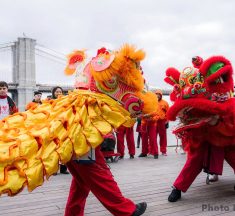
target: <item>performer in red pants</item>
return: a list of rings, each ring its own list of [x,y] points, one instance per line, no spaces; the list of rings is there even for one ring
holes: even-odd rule
[[[126,134],[126,138],[127,146],[129,151],[130,159],[133,159],[135,154],[135,147],[134,134],[133,127],[129,128],[122,126],[121,127],[117,129],[117,134],[116,132],[117,140],[117,150],[119,154],[120,152],[120,158],[121,160],[124,156],[125,153],[124,138]]]
[[[93,193],[104,206],[106,208],[115,216],[135,216],[142,215],[146,208],[147,204],[144,202],[136,205],[130,200],[124,197],[121,192],[110,171],[110,170],[106,164],[102,154],[99,147],[95,149],[96,160],[89,163],[83,163],[74,160],[67,163],[67,167],[73,176],[69,195],[65,211],[65,216],[83,216],[86,199],[90,191]]]
[[[141,127],[142,145],[142,151],[139,157],[147,157],[148,153],[149,154],[153,155],[155,159],[158,159],[158,149],[156,135],[156,126],[157,122],[154,117],[144,118],[143,116],[141,123]]]
[[[235,148],[233,147],[220,147],[220,151],[221,153],[218,159],[217,164],[214,168],[213,166],[213,172],[212,172],[212,168],[211,170],[207,170],[205,162],[205,152],[208,152],[208,148],[212,147],[213,149],[213,146],[207,143],[204,143],[201,147],[201,148],[196,151],[189,153],[188,156],[187,160],[183,168],[173,185],[174,189],[168,199],[169,201],[173,202],[178,200],[181,196],[181,191],[186,192],[195,179],[202,170],[204,168],[207,173],[208,171],[217,174],[221,175],[222,174],[223,164],[224,159],[225,159],[235,172]]]
[[[230,62],[222,56],[214,56],[204,61],[199,56],[192,58],[194,67],[187,67],[180,73],[176,68],[167,68],[165,81],[174,86],[174,89],[170,96],[174,103],[168,111],[167,115],[169,120],[175,120],[177,116],[181,122],[173,131],[176,135],[182,139],[182,144],[188,153],[188,158],[182,170],[173,185],[173,189],[168,198],[168,202],[175,202],[181,198],[181,191],[186,192],[197,176],[203,168],[205,172],[213,174],[222,175],[223,163],[225,159],[235,172],[235,99],[233,96],[234,87],[232,74],[233,70]]]
[[[85,163],[80,159],[79,161],[75,160],[70,161],[67,166],[73,177],[65,212],[65,216],[83,216],[86,199],[90,191],[94,194],[107,210],[116,216],[137,216],[141,215],[145,212],[147,205],[146,201],[135,205],[132,201],[124,197],[113,177],[111,172],[104,159],[102,152],[100,151],[100,147],[95,148],[95,155],[96,159],[91,161],[87,161],[91,163]],[[102,65],[102,70],[109,70],[108,68],[113,61],[112,58],[114,57],[106,48],[102,48],[97,52],[97,56],[93,60],[94,64],[92,68],[93,73],[103,81],[98,85],[91,73],[90,69],[84,69],[83,74],[79,73],[81,79],[77,79],[76,86],[77,88],[88,89],[95,92],[100,92],[105,86],[105,93],[111,96],[120,102],[119,94],[124,98],[125,92],[122,91],[127,88],[122,86],[122,87],[115,89],[115,97],[113,94],[113,88],[109,87],[108,80],[102,80],[101,69],[98,65]],[[133,135],[133,128],[126,133],[128,141],[131,140],[133,143],[133,148],[135,148],[134,139],[130,140]],[[127,110],[129,111],[130,101],[121,101]],[[82,56],[75,56],[71,61],[76,61]],[[134,149],[129,149],[130,154],[135,155]],[[129,61],[129,58],[121,58],[120,62],[126,59]],[[128,92],[128,97],[132,96],[131,92]],[[136,68],[136,64],[133,68]],[[133,97],[132,100],[135,101]],[[95,62],[99,62],[99,64]],[[124,156],[124,149],[123,154]]]
[[[166,120],[159,119],[157,122],[156,127],[156,138],[159,134],[160,153],[161,151],[162,155],[167,156],[167,132],[166,130],[168,126],[168,124]]]
[[[156,94],[158,98],[158,102],[162,113],[162,118],[160,118],[157,122],[156,131],[157,129],[156,135],[157,137],[159,133],[159,136],[160,150],[162,154],[162,155],[166,156],[167,154],[167,134],[168,122],[166,118],[166,114],[169,108],[169,104],[163,99],[162,98],[162,91],[160,90],[156,90],[155,93]]]

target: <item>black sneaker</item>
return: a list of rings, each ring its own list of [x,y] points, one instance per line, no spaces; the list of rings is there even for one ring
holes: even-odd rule
[[[124,156],[119,156],[118,160],[119,159],[120,160],[124,158]]]
[[[64,174],[71,174],[67,171],[62,171],[59,173]]]
[[[139,216],[143,214],[145,212],[147,207],[147,203],[145,202],[140,203],[136,204],[136,209],[132,215],[133,216]]]
[[[168,198],[168,201],[171,202],[175,202],[179,199],[181,198],[181,191],[175,188],[174,188]]]
[[[66,165],[60,164],[60,173],[63,174],[69,174],[69,171],[68,173]]]
[[[145,154],[141,153],[138,157],[147,157],[147,154]]]
[[[158,154],[155,154],[154,157],[154,159],[158,159]]]
[[[130,155],[130,159],[134,159],[134,155]]]

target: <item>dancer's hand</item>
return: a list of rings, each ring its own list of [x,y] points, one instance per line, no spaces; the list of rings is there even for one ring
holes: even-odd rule
[[[217,124],[219,120],[219,116],[217,115],[213,116],[212,116],[210,121],[208,123],[213,126]]]

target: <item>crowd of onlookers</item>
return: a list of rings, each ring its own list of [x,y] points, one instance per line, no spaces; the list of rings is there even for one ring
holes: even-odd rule
[[[18,109],[15,103],[9,95],[8,97],[8,84],[4,81],[0,81],[0,120],[8,116],[17,112],[18,112]],[[39,91],[35,91],[33,100],[26,105],[25,110],[27,110],[35,107],[43,103],[41,99],[42,95],[42,92]],[[52,89],[51,96],[47,97],[47,100],[54,99],[58,98],[58,96],[63,94],[63,90],[61,87],[57,86]],[[69,173],[66,166],[61,164],[60,167],[60,173],[63,174],[69,174]]]

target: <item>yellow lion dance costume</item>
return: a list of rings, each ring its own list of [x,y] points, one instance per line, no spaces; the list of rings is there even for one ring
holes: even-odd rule
[[[29,191],[33,190],[44,183],[44,177],[48,178],[54,173],[56,173],[59,167],[59,162],[65,164],[73,158],[78,158],[86,154],[91,148],[95,148],[103,142],[103,136],[111,132],[113,128],[117,128],[122,125],[127,127],[132,126],[135,122],[131,117],[141,114],[157,113],[157,100],[155,94],[144,91],[144,80],[140,66],[140,61],[144,59],[145,55],[143,51],[129,45],[124,45],[120,50],[114,51],[107,50],[104,48],[98,50],[97,56],[90,61],[80,73],[76,85],[77,89],[62,97],[55,100],[43,101],[43,104],[33,109],[12,115],[0,121],[0,194],[7,193],[10,197],[22,191],[26,185]],[[84,52],[80,51],[76,51],[68,56],[68,64],[65,70],[65,74],[73,74],[78,66],[84,62],[85,56]]]

